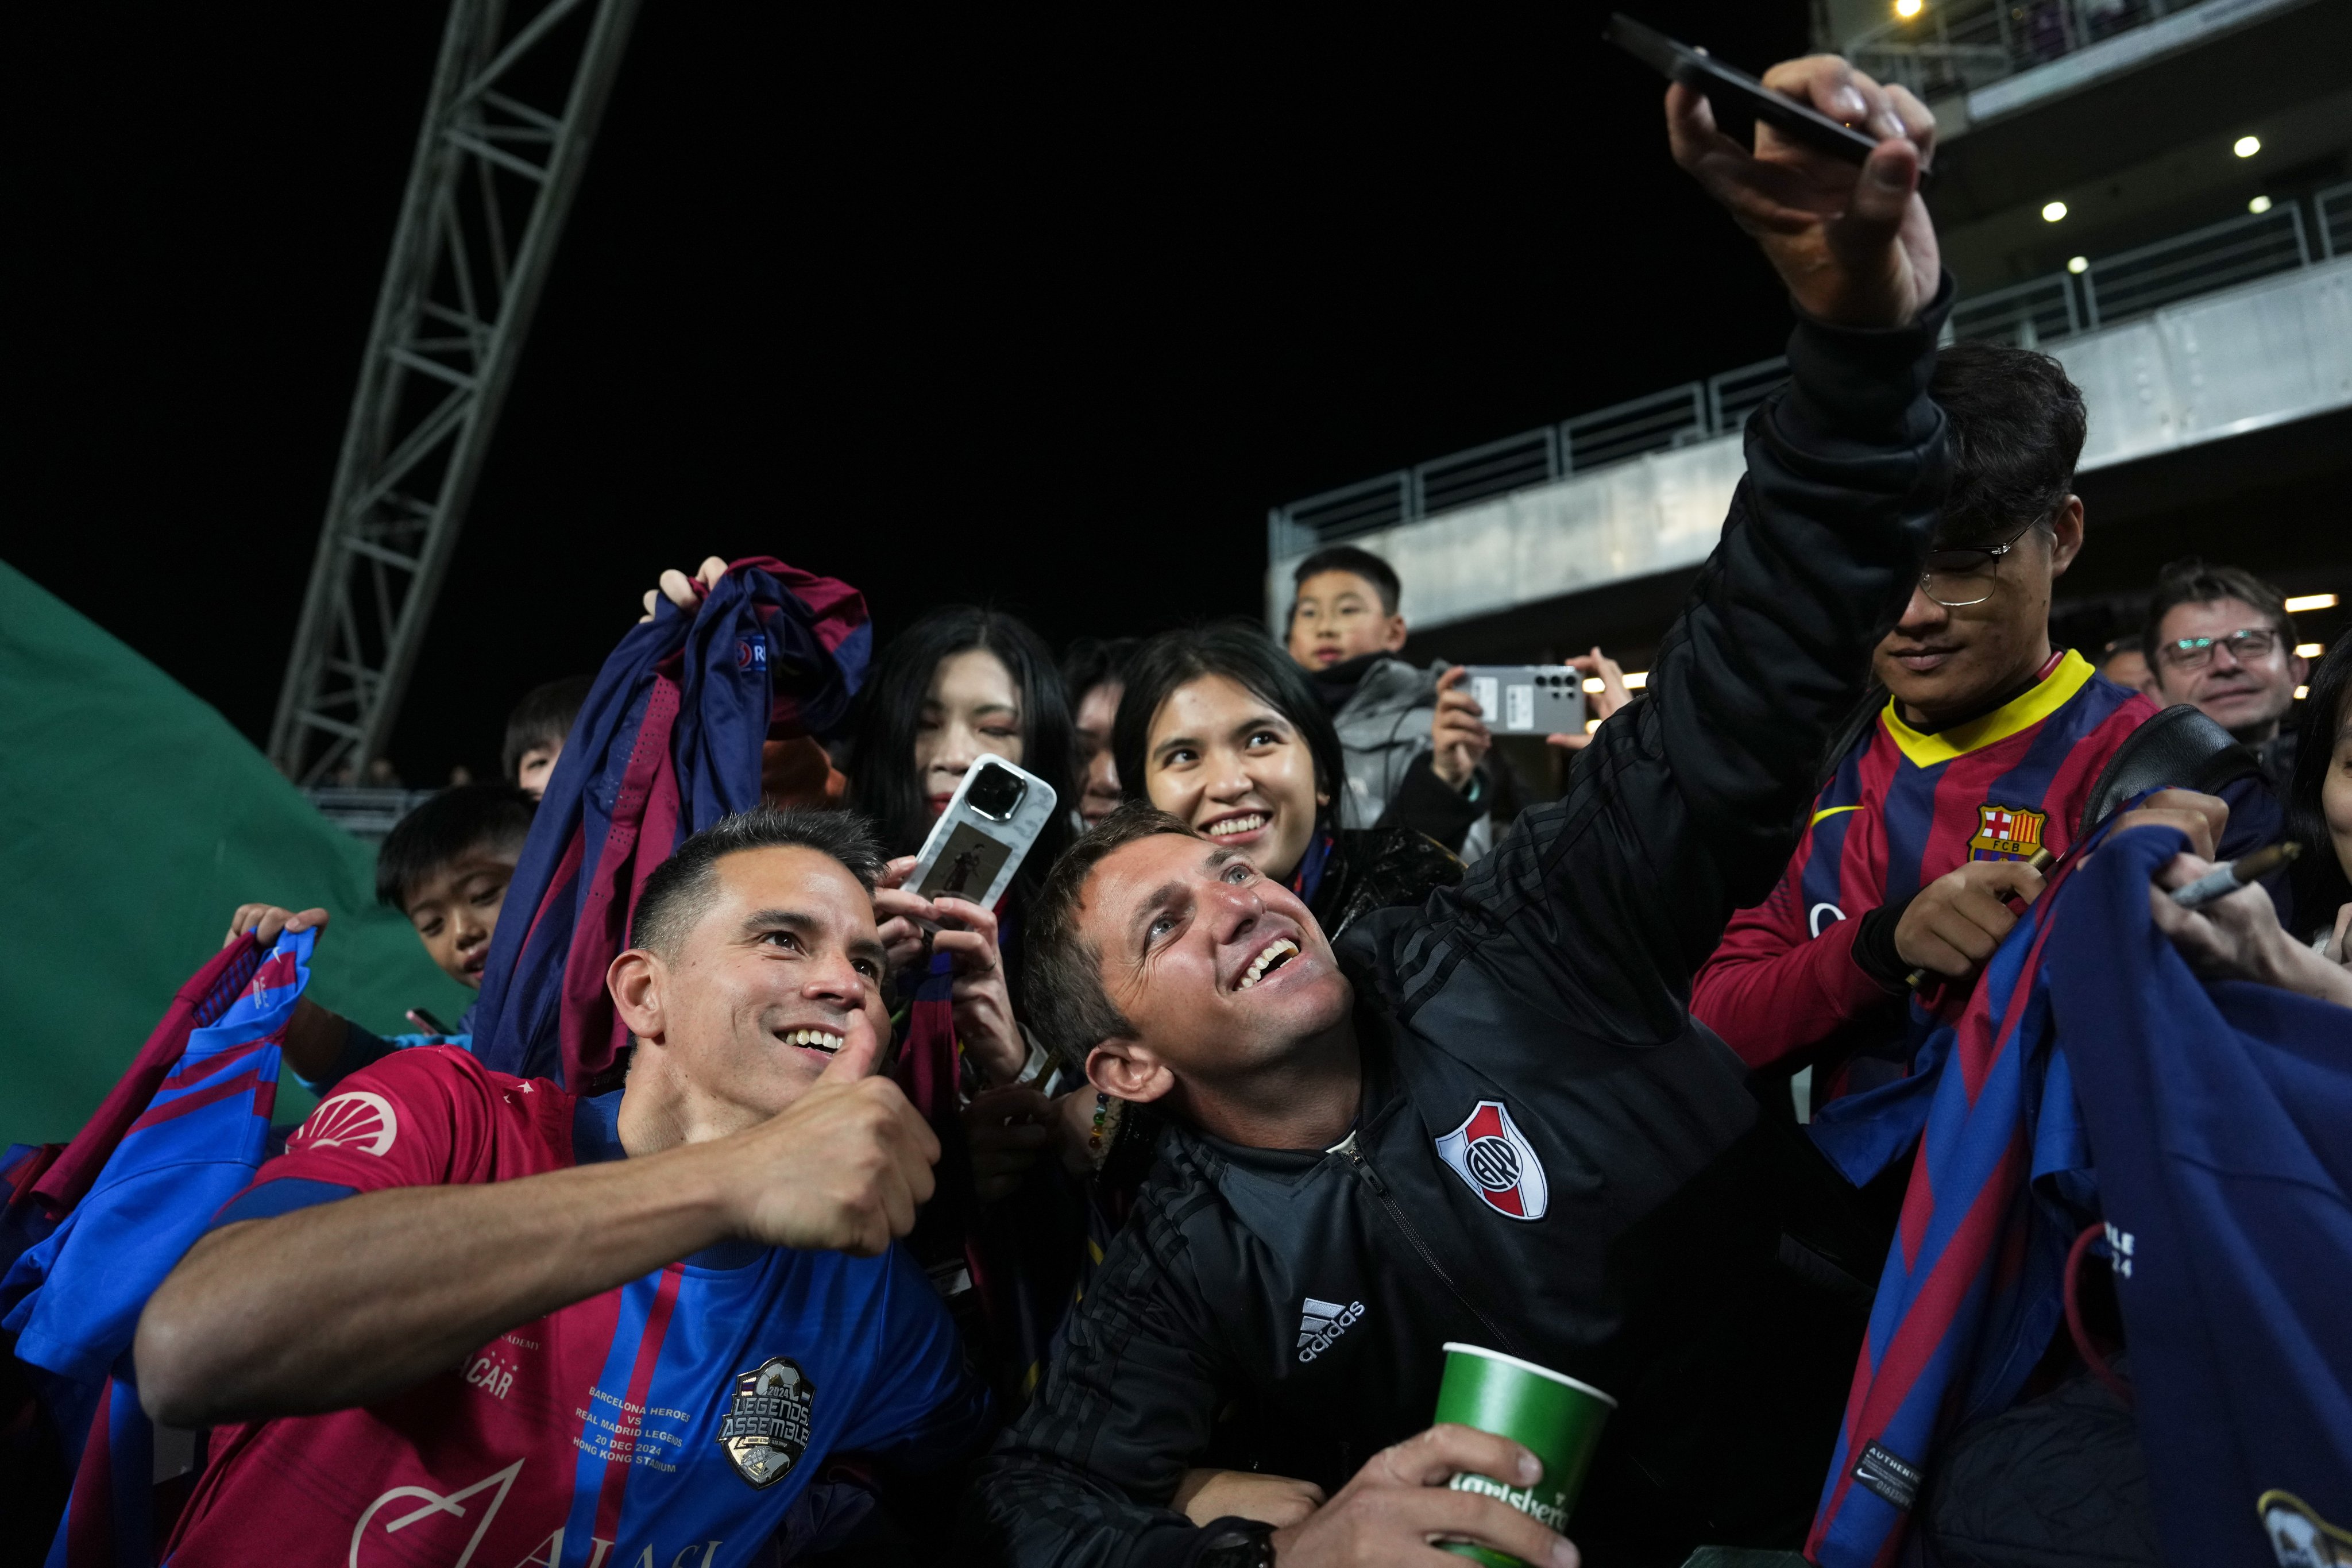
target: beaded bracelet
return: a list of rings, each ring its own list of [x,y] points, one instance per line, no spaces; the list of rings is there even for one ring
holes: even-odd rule
[[[1098,1089],[1087,1144],[1088,1157],[1092,1166],[1099,1170],[1106,1161],[1116,1140],[1125,1103]]]

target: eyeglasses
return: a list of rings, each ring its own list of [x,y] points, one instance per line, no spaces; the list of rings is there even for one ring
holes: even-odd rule
[[[1987,602],[1995,591],[2000,562],[2025,534],[2043,520],[2038,517],[2023,525],[2005,542],[1994,547],[1935,551],[1927,555],[1918,585],[1929,599],[1947,607],[1963,607]]]
[[[2279,637],[2274,627],[2240,628],[2221,636],[2177,638],[2160,645],[2158,651],[2160,661],[2176,669],[2199,670],[2210,663],[2215,647],[2226,647],[2239,663],[2263,659],[2278,646]]]

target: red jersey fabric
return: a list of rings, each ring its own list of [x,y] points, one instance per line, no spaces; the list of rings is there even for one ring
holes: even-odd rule
[[[772,1559],[788,1515],[829,1452],[854,1450],[916,1462],[967,1448],[983,1430],[988,1401],[963,1372],[960,1344],[933,1290],[899,1248],[874,1259],[739,1245],[710,1249],[504,1333],[441,1373],[373,1406],[215,1428],[207,1465],[165,1555],[171,1564],[459,1565],[626,1568],[643,1560],[703,1568]],[[495,1073],[458,1048],[425,1046],[400,1052],[345,1080],[215,1222],[223,1225],[388,1187],[499,1182],[622,1156],[615,1128],[619,1094],[580,1100],[552,1083]]]
[[[1818,1054],[1814,1104],[1901,1076],[1903,1063],[1873,1058],[1903,1043],[1907,998],[1892,996],[1854,962],[1851,951],[1862,914],[1897,903],[1973,858],[2029,858],[2038,847],[2065,853],[2093,786],[2118,746],[2158,710],[2147,698],[2101,678],[2076,652],[2054,656],[2036,685],[1979,719],[1930,734],[1905,723],[1892,700],[1843,759],[1816,801],[1813,817],[1783,877],[1761,904],[1734,915],[1719,945],[1693,982],[1692,1011],[1755,1068]]]

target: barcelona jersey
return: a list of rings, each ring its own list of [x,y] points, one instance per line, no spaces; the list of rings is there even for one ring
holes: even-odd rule
[[[714,1247],[501,1334],[422,1384],[367,1407],[215,1428],[208,1465],[165,1556],[169,1563],[467,1564],[470,1568],[626,1568],[642,1561],[703,1568],[766,1561],[806,1539],[811,1478],[832,1454],[860,1452],[916,1468],[953,1460],[978,1444],[988,1416],[988,1397],[966,1373],[955,1331],[929,1284],[898,1247],[873,1259],[737,1244]],[[623,1156],[615,1129],[621,1094],[576,1099],[549,1081],[498,1074],[455,1047],[426,1046],[399,1052],[344,1080],[215,1223],[260,1218],[387,1187],[492,1183]]]
[[[2100,773],[2127,737],[2158,710],[2147,699],[2098,676],[2080,655],[2068,650],[2053,658],[2036,684],[1989,714],[1931,734],[1906,724],[1892,700],[1839,764],[1817,799],[1809,826],[1780,881],[1760,905],[1733,916],[1722,942],[1695,980],[1691,1010],[1753,1067],[1815,1052],[1841,1059],[1828,1080],[1815,1079],[1815,1103],[1900,1076],[1901,1061],[1873,1059],[1902,1051],[1906,1007],[1853,962],[1851,948],[1863,913],[1906,901],[1924,886],[1975,859],[2028,859],[2040,848],[2064,855]]]

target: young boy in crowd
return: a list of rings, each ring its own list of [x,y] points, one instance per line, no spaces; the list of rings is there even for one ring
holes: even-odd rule
[[[2038,849],[2064,854],[2101,773],[2127,738],[2158,710],[2147,698],[2098,675],[2079,653],[2052,647],[2048,627],[2051,594],[2083,546],[2084,507],[2070,488],[2087,423],[2081,395],[2053,358],[2012,347],[1961,343],[1940,352],[1928,391],[1952,425],[1955,474],[1930,551],[1901,618],[1875,649],[1874,713],[1851,727],[1782,880],[1761,904],[1738,914],[1692,985],[1691,1010],[1753,1067],[1791,1073],[1811,1066],[1812,1107],[1905,1076],[1910,1042],[1906,1021],[1913,973],[1931,1005],[1946,985],[1962,993],[2017,920],[2011,900],[2032,903],[2043,881],[2029,861]]]
[[[1347,788],[1339,820],[1345,829],[1370,828],[1385,819],[1417,828],[1471,859],[1483,853],[1490,838],[1483,826],[1494,784],[1483,762],[1492,740],[1468,692],[1454,689],[1462,677],[1441,665],[1422,670],[1396,656],[1408,637],[1400,579],[1388,563],[1362,549],[1340,544],[1310,554],[1295,571],[1287,647],[1330,709],[1342,742]]]
[[[537,804],[535,797],[507,784],[468,784],[438,793],[402,819],[379,848],[376,880],[377,900],[406,914],[434,963],[457,983],[478,991],[506,892],[523,847]],[[303,999],[284,1045],[287,1062],[299,1078],[316,1092],[404,1044],[436,1038],[464,1046],[470,1041],[472,1006],[448,1034],[382,1038]],[[295,913],[266,903],[248,903],[235,911],[227,941],[252,931],[266,947],[286,931],[324,927],[330,916],[322,908]]]
[[[528,691],[509,715],[502,753],[502,769],[505,779],[536,800],[541,798],[572,727],[593,682],[590,677],[578,676],[545,683]]]

